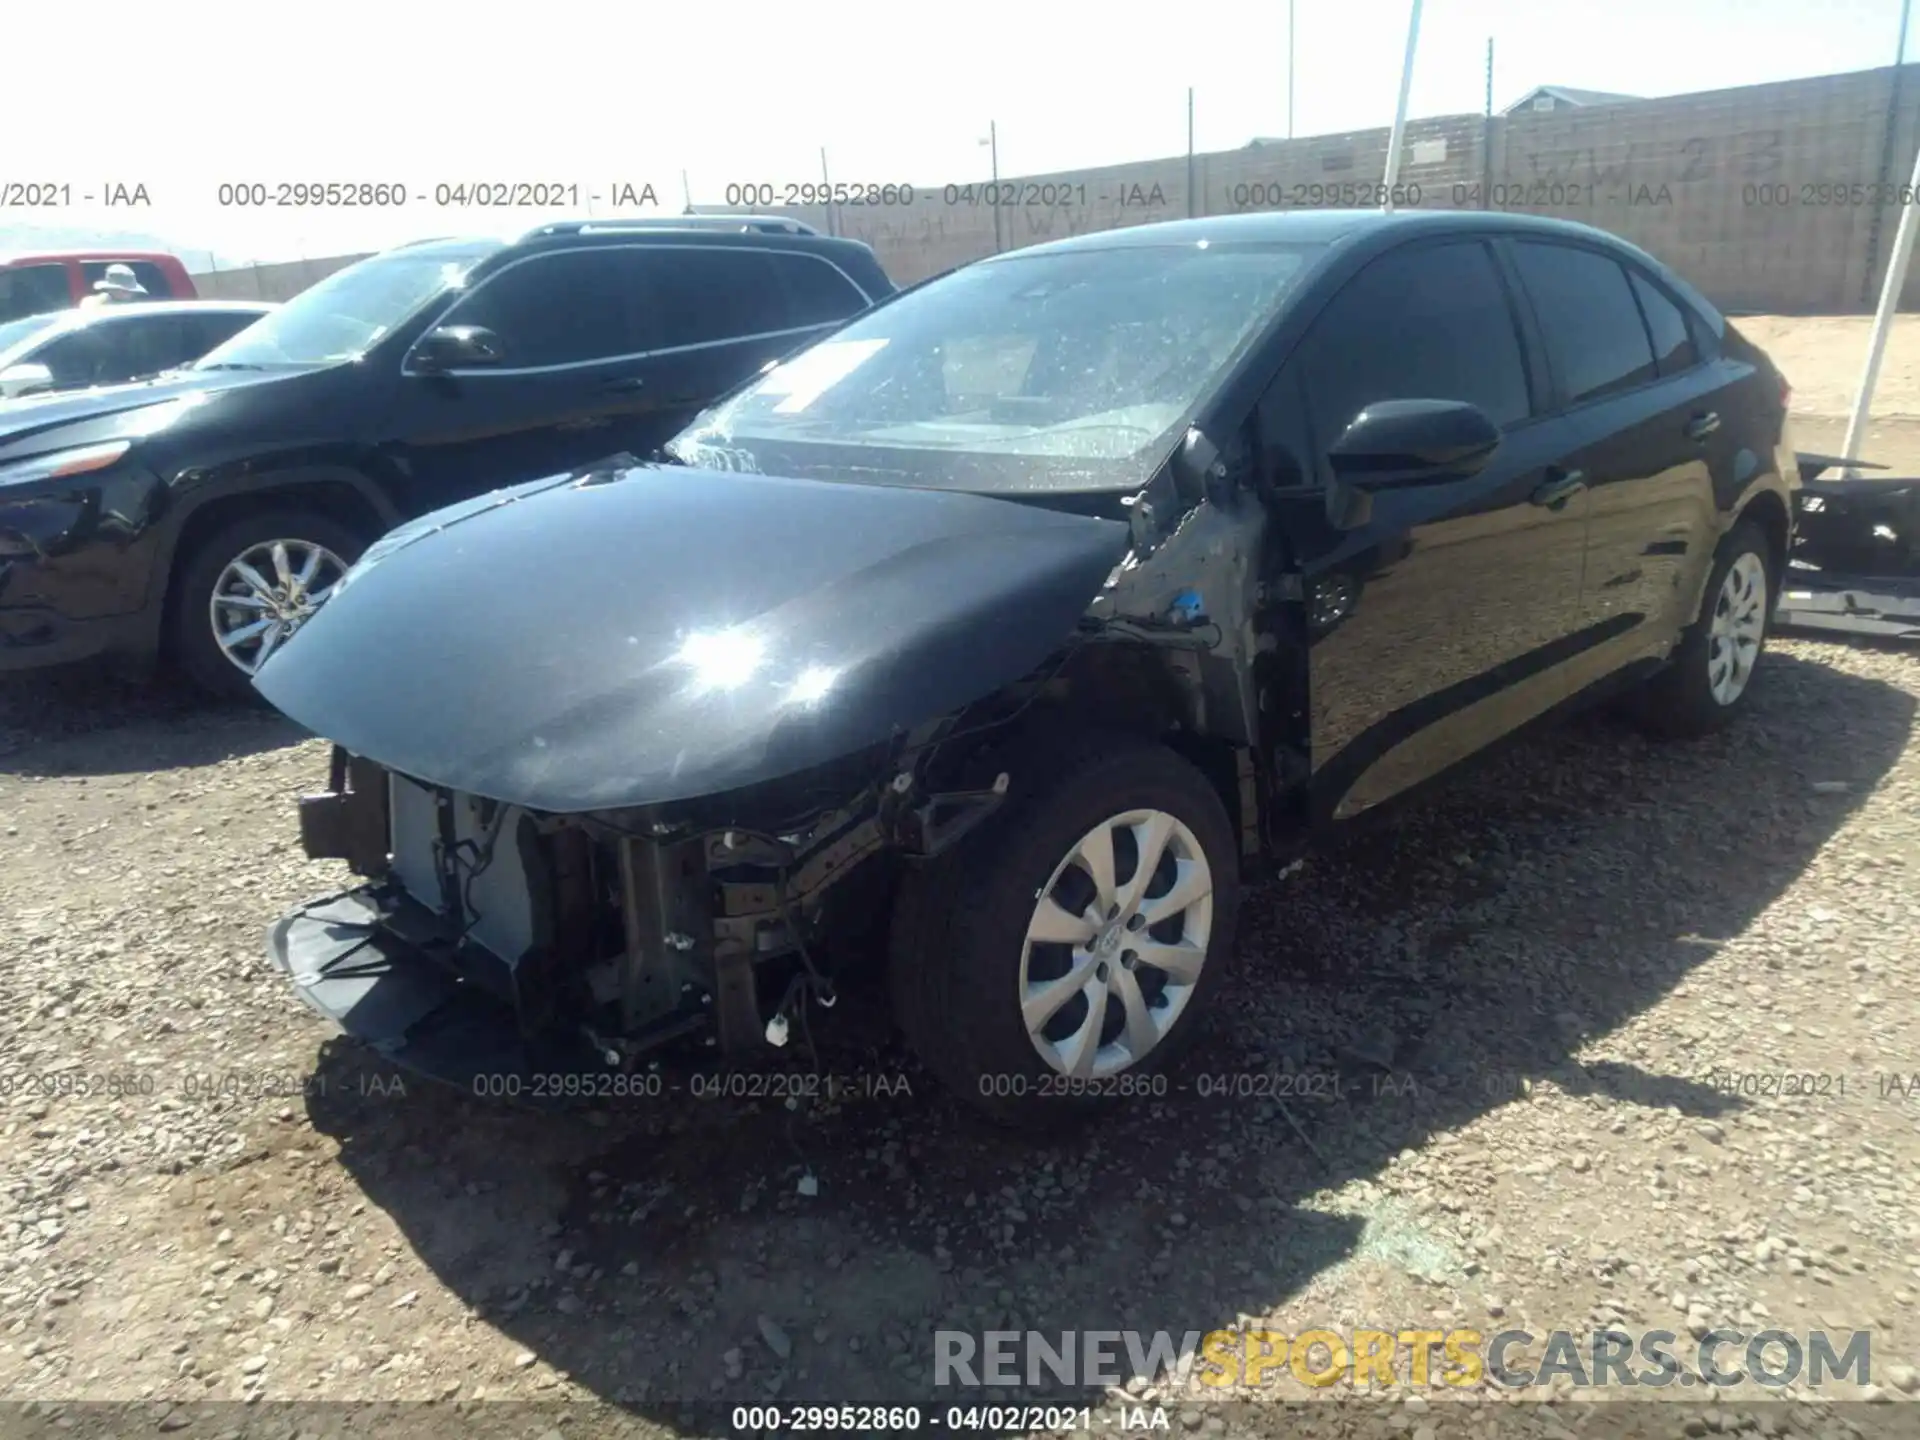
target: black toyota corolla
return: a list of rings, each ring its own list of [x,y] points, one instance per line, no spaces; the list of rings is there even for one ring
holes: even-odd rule
[[[1161,1093],[1223,967],[1243,875],[1291,856],[1330,824],[1369,814],[1528,721],[1628,689],[1658,728],[1693,735],[1722,724],[1748,700],[1791,533],[1792,467],[1781,377],[1692,287],[1645,254],[1584,226],[1481,214],[1320,213],[1204,219],[1081,237],[980,262],[892,299],[735,391],[647,463],[591,466],[434,514],[381,540],[255,681],[271,702],[336,745],[331,789],[302,803],[307,852],[348,860],[366,884],[282,918],[269,949],[309,1002],[401,1062],[486,1093],[556,1088],[521,1077],[565,1075],[615,1090],[675,1047],[748,1062],[859,974],[860,943],[881,920],[894,1013],[928,1067],[983,1111],[1019,1123],[1123,1095]]]

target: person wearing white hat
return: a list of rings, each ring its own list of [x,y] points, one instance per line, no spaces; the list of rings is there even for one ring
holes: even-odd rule
[[[129,265],[122,263],[108,265],[102,278],[94,284],[93,293],[80,302],[80,308],[90,308],[151,298],[150,293],[141,284]]]

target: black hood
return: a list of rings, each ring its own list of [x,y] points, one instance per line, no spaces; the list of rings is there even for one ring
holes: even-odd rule
[[[974,495],[639,465],[584,478],[537,481],[418,520],[381,541],[259,675],[256,688],[291,718],[352,752],[424,781],[540,810],[570,812],[658,803],[732,791],[835,759],[987,694],[1033,669],[1068,636],[1129,545],[1126,524]]]
[[[0,462],[28,458],[48,451],[127,438],[138,439],[169,427],[218,393],[265,380],[286,378],[285,374],[238,371],[185,371],[142,382],[79,391],[31,396],[0,403]]]

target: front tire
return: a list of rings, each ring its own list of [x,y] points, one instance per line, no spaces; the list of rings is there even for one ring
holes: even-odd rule
[[[1668,737],[1685,738],[1705,736],[1727,725],[1747,704],[1769,629],[1778,584],[1772,547],[1765,533],[1752,521],[1742,521],[1729,532],[1720,548],[1706,588],[1702,613],[1684,634],[1665,669],[1648,683],[1641,697],[1640,717],[1649,728]]]
[[[1163,746],[1125,735],[1094,733],[1060,746],[1033,747],[1008,763],[1011,796],[1001,813],[948,854],[905,876],[895,908],[890,965],[896,1016],[927,1068],[971,1107],[1001,1124],[1036,1130],[1076,1120],[1117,1101],[1166,1093],[1164,1070],[1192,1042],[1231,945],[1239,891],[1235,832],[1214,787],[1195,767]]]
[[[244,515],[203,539],[181,563],[171,598],[169,645],[177,666],[197,688],[217,699],[251,699],[253,673],[314,611],[369,542],[349,527],[314,510],[286,509]]]

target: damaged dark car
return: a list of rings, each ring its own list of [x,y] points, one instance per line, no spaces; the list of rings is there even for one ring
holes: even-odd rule
[[[1376,815],[1463,759],[1539,720],[1612,696],[1676,736],[1715,730],[1746,705],[1791,546],[1796,473],[1779,373],[1697,293],[1646,254],[1582,225],[1484,214],[1319,212],[1191,220],[1081,237],[976,263],[894,297],[720,401],[648,463],[626,456],[438,511],[381,539],[255,681],[269,701],[335,746],[330,788],[301,804],[306,852],[346,860],[365,883],[281,918],[268,951],[310,1004],[396,1062],[488,1094],[555,1087],[497,1077],[580,1077],[579,1093],[626,1093],[619,1081],[683,1054],[757,1066],[854,983],[884,984],[901,1029],[928,1069],[980,1111],[1016,1125],[1172,1087],[1228,961],[1242,881],[1293,862],[1329,826]]]

